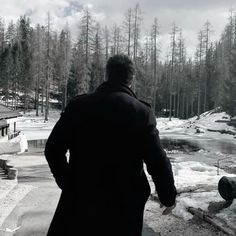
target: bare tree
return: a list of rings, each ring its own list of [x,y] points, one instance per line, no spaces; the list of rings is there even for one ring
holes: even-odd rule
[[[106,26],[104,30],[104,34],[105,46],[105,59],[107,62],[109,55],[109,48],[110,38],[110,34],[108,29],[107,26]]]
[[[39,104],[40,86],[41,82],[42,84],[43,72],[43,38],[42,36],[44,32],[39,24],[38,24],[34,32],[34,40],[33,38],[34,44],[34,48],[33,55],[32,59],[33,73],[35,84],[35,102],[36,116],[40,115],[39,114]]]
[[[153,104],[154,110],[156,107],[156,98],[157,88],[159,87],[159,83],[157,73],[157,69],[158,51],[158,43],[159,31],[159,27],[157,18],[154,18],[154,20],[151,31],[152,50],[153,72]]]
[[[69,76],[69,72],[71,65],[71,39],[69,30],[68,25],[67,25],[65,29],[61,31],[59,42],[59,56],[58,61],[60,62],[59,65],[59,71],[60,71],[59,75],[62,85],[62,92],[63,96],[62,99],[62,110],[64,109],[67,104],[67,99],[68,95],[67,92],[67,88]]]
[[[169,89],[170,93],[169,104],[169,120],[171,120],[172,116],[172,99],[173,91],[174,73],[174,69],[176,61],[176,40],[178,28],[177,27],[175,24],[176,23],[173,23],[172,30],[170,34],[171,38],[171,67],[170,76]]]
[[[204,46],[204,35],[202,29],[199,33],[198,37],[199,43],[198,48],[196,54],[197,71],[198,83],[198,92],[197,113],[198,119],[200,119],[201,107],[201,93],[202,75],[203,64]]]
[[[51,17],[49,11],[47,14],[47,24],[46,29],[47,27],[46,38],[46,68],[45,85],[45,95],[46,99],[45,104],[45,121],[48,121],[49,109],[50,90],[50,87],[51,71],[52,73],[51,68],[51,38],[50,34],[51,30]]]
[[[209,70],[209,60],[210,62],[209,54],[210,36],[212,32],[212,27],[209,21],[207,21],[204,25],[203,31],[204,37],[205,55],[205,67],[204,84],[204,96],[203,111],[205,112],[208,108],[207,93],[208,89],[208,85],[210,77]]]
[[[125,38],[127,51],[128,56],[131,56],[131,44],[133,29],[133,12],[131,8],[129,8],[125,14],[125,18],[123,26],[125,34]]]

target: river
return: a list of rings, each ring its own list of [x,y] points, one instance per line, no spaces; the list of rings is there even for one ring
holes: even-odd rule
[[[223,140],[198,137],[194,137],[185,135],[170,134],[161,136],[161,141],[164,148],[167,152],[168,156],[175,162],[188,161],[198,161],[213,166],[218,166],[233,173],[236,169],[236,143],[231,141]],[[47,139],[40,139],[38,140],[32,140],[28,141],[29,149],[30,152],[43,152]]]

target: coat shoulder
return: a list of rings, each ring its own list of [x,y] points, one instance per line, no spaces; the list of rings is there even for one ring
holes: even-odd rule
[[[66,107],[62,113],[64,113],[66,111],[72,111],[77,105],[77,104],[81,103],[81,101],[89,95],[87,94],[79,94],[81,95],[77,95],[71,99],[70,100]]]
[[[85,94],[81,94],[77,95],[71,99],[68,105],[71,106],[75,106],[73,105],[80,104],[82,101],[82,104],[85,100],[86,102],[87,96],[88,98],[90,94],[84,93]]]
[[[82,94],[77,95],[70,100],[71,103],[72,101],[72,103],[77,101],[88,96],[88,94],[86,93]]]
[[[148,103],[142,100],[139,100],[139,102],[140,102],[146,106],[146,107],[151,108],[151,105]]]

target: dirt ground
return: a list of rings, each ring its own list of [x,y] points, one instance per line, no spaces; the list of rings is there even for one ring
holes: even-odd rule
[[[217,230],[212,226],[204,221],[194,217],[192,220],[186,221],[171,214],[167,215],[162,215],[162,210],[157,202],[149,200],[146,205],[144,219],[144,223],[143,236],[159,236],[157,235],[166,236],[227,236],[222,232]]]

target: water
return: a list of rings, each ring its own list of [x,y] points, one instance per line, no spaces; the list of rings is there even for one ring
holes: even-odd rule
[[[177,150],[175,151],[186,153],[199,151],[201,148],[197,145],[186,140],[176,139],[170,139],[164,138],[166,139],[161,139],[162,146],[163,146],[165,150],[170,151],[172,151]]]
[[[232,142],[223,141],[219,140],[207,139],[184,139],[184,137],[178,138],[174,138],[166,136],[162,138],[161,137],[161,142],[164,148],[168,151],[172,151],[174,150],[185,153],[197,152],[202,149],[211,152],[215,152],[215,153],[219,152],[223,154],[231,154],[236,155],[236,144]],[[47,139],[40,139],[38,140],[29,140],[28,143],[29,149],[44,149],[47,141]]]
[[[224,141],[220,140],[196,140],[196,143],[201,147],[206,150],[210,151],[215,150],[213,151],[219,152],[223,154],[235,154],[236,156],[236,141],[235,139],[235,143],[231,142]]]
[[[30,140],[28,141],[28,145],[29,151],[37,150],[42,151],[44,150],[47,140],[48,139],[41,139],[37,140]]]
[[[196,152],[202,149],[210,152],[226,154],[236,155],[236,144],[233,142],[225,141],[221,140],[207,139],[193,139],[173,138],[165,136],[165,137],[161,139],[162,144],[164,148],[168,151],[176,150],[179,151],[186,153],[192,152]]]
[[[173,162],[195,161],[204,163],[211,166],[215,166],[224,170],[230,173],[236,173],[236,146],[235,142],[211,139],[201,138],[194,138],[186,136],[178,136],[171,135],[162,137],[161,141],[164,148],[167,152],[167,154],[172,161]]]

